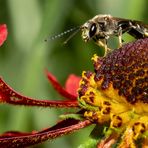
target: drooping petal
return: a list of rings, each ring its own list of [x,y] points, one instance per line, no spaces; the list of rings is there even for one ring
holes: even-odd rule
[[[68,99],[71,99],[76,100],[77,99],[77,95],[72,94],[67,91],[67,90],[63,88],[57,80],[50,72],[46,71],[47,77],[50,82],[57,92],[64,97]]]
[[[39,132],[33,133],[26,135],[28,134],[22,133],[17,132],[16,131],[16,136],[4,138],[5,137],[0,136],[0,147],[4,147],[2,148],[9,147],[13,148],[16,147],[23,147],[30,146],[41,143],[50,139],[53,139],[76,131],[80,129],[90,125],[92,123],[88,120],[82,121],[72,119],[68,119],[60,122],[56,125],[51,128],[49,128],[45,130]],[[17,134],[18,133],[18,136]],[[22,136],[23,135],[25,136]]]
[[[33,134],[33,132],[29,133],[25,132],[11,131],[8,131],[0,135],[0,139],[5,138],[15,137],[22,136],[27,136]]]
[[[7,103],[17,105],[34,106],[51,107],[78,107],[78,105],[77,100],[70,100],[72,101],[67,100],[61,101],[63,100],[41,100],[35,99],[28,97],[24,96],[20,94],[15,91],[2,80],[2,78],[0,78],[0,103]]]
[[[8,31],[7,33],[7,28],[6,24],[2,24],[4,25],[0,25],[0,47],[6,39],[7,37]]]
[[[74,96],[78,96],[78,92],[77,91],[79,87],[79,84],[81,77],[79,77],[73,74],[69,75],[69,76],[67,80],[65,85],[65,89],[71,94],[76,95]]]

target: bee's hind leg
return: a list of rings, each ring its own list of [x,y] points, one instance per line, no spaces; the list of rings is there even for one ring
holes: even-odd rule
[[[122,28],[120,26],[118,34],[118,39],[119,45],[118,45],[120,49],[122,46]]]

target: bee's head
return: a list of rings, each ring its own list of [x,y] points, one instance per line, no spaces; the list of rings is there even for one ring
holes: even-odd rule
[[[95,36],[97,32],[97,24],[96,23],[92,21],[89,21],[87,22],[83,25],[80,27],[82,31],[82,39],[86,42],[87,42]]]
[[[110,20],[111,16],[109,15],[97,15],[91,19],[81,26],[80,28],[82,32],[82,39],[86,42],[87,42],[91,39],[97,36],[97,37],[102,38],[106,37],[105,36],[105,33],[108,22],[110,23]]]

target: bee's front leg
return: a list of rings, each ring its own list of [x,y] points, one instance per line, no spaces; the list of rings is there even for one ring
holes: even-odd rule
[[[104,38],[105,39],[100,39],[96,41],[96,44],[99,46],[103,47],[105,50],[104,56],[106,56],[109,51],[111,51],[111,49],[109,47],[108,49],[107,42],[108,39]]]

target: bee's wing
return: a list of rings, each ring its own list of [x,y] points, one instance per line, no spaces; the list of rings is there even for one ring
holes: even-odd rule
[[[126,19],[114,17],[113,18],[116,22],[117,20],[118,26],[121,26],[122,27],[122,31],[123,33],[125,32],[129,33],[129,34],[137,39],[141,38],[145,38],[148,37],[148,24],[144,24],[143,22],[135,20]]]
[[[133,36],[137,39],[141,38],[145,38],[148,37],[148,25],[141,22],[142,21],[137,21],[133,20],[132,23],[133,27],[132,28],[128,33]]]

